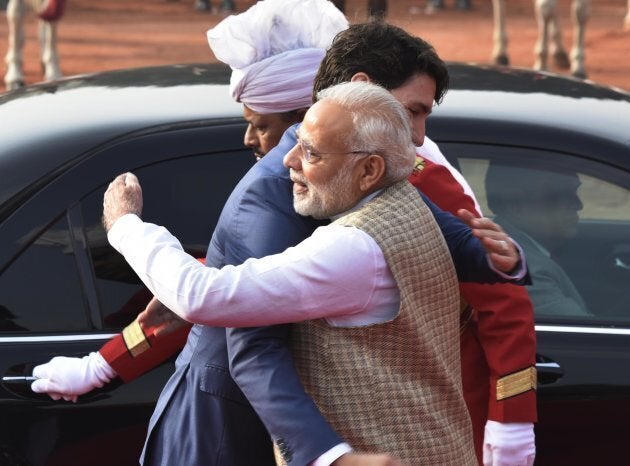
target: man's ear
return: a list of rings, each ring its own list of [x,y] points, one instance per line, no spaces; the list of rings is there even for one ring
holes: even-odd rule
[[[359,184],[361,191],[368,193],[373,191],[380,186],[384,177],[385,177],[386,167],[385,161],[382,156],[376,154],[372,154],[360,161]]]
[[[351,77],[350,81],[353,82],[366,82],[371,83],[372,81],[368,75],[364,72],[358,72]]]

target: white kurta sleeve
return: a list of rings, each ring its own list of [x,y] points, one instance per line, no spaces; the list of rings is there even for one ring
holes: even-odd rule
[[[375,282],[382,273],[384,261],[382,252],[372,238],[358,229],[334,225],[320,228],[309,238],[282,253],[259,259],[250,259],[238,266],[227,266],[221,269],[205,267],[184,251],[179,241],[164,228],[141,221],[136,215],[126,215],[118,220],[108,234],[109,241],[124,257],[145,284],[162,303],[186,320],[206,325],[232,327],[259,326],[357,314],[365,311],[375,290]]]

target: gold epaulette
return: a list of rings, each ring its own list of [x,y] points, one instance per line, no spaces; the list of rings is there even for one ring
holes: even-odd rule
[[[531,366],[527,368],[503,377],[497,380],[496,391],[496,397],[497,401],[512,397],[526,392],[530,390],[535,390],[537,385],[537,372],[535,366]]]
[[[136,319],[131,324],[124,328],[122,332],[123,339],[128,350],[131,356],[135,358],[150,348],[150,344],[147,339],[140,325]]]
[[[416,158],[414,163],[413,172],[418,172],[422,171],[425,167],[426,166],[426,162],[424,158],[419,155],[416,155]]]

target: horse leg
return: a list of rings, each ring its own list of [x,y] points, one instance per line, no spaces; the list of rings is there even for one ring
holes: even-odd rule
[[[571,10],[572,14],[574,35],[573,46],[571,52],[571,74],[576,77],[584,79],[587,77],[584,62],[584,41],[586,25],[590,12],[590,0],[573,0]]]
[[[504,0],[492,0],[493,10],[493,44],[492,58],[494,63],[500,65],[509,65],[509,59],[507,50],[508,40],[505,23]]]
[[[24,31],[23,19],[25,6],[23,0],[9,0],[7,7],[6,14],[8,25],[8,50],[5,57],[5,61],[7,68],[4,79],[7,90],[15,89],[24,86],[23,61]]]
[[[59,58],[57,48],[57,24],[58,23],[40,20],[39,23],[39,34],[41,57],[41,61],[44,73],[44,80],[49,81],[59,79],[62,75],[59,64]]]
[[[553,0],[553,4],[551,9],[550,24],[550,35],[552,47],[551,49],[554,62],[554,64],[558,69],[566,70],[570,68],[570,63],[569,56],[563,44],[562,36],[562,32],[560,24],[560,16],[557,9],[556,0]]]
[[[558,68],[569,69],[569,64],[568,55],[562,44],[561,33],[556,5],[556,0],[535,0],[535,11],[538,27],[538,37],[535,48],[535,53],[536,59],[534,65],[534,69],[541,70],[548,70],[549,41],[552,41],[554,63]]]
[[[548,68],[547,60],[548,54],[549,19],[550,14],[549,10],[550,8],[546,0],[535,0],[535,12],[538,29],[538,35],[535,47],[535,62],[533,68],[537,70],[547,70]]]

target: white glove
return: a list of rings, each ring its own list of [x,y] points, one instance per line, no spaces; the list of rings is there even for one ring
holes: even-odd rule
[[[535,444],[534,423],[504,423],[488,420],[485,427],[485,431],[483,449],[483,466],[533,466],[535,455]]]
[[[31,385],[32,391],[36,393],[47,393],[54,401],[62,398],[67,401],[76,402],[79,395],[84,394],[111,381],[117,374],[98,352],[93,352],[83,358],[55,357],[47,363],[37,366],[33,370],[33,376],[38,378]]]

